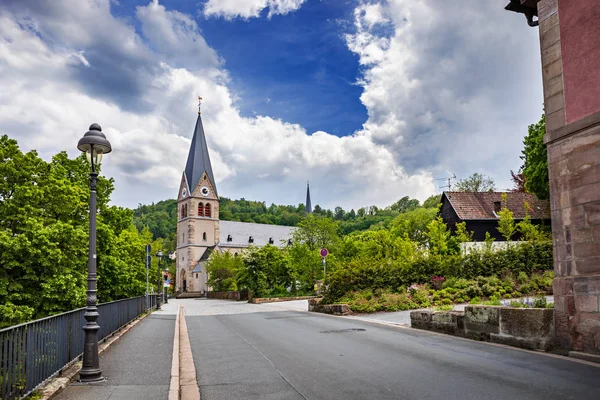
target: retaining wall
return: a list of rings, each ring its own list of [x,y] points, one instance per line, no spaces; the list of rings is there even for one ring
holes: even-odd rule
[[[414,328],[434,331],[479,340],[489,341],[534,350],[549,350],[555,347],[554,326],[554,309],[518,308],[474,305],[465,307],[465,312],[455,311],[411,311],[411,326]]]

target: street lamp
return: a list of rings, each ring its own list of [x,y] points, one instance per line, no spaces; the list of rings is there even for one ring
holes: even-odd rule
[[[163,291],[161,286],[162,280],[162,276],[160,266],[163,255],[161,250],[160,249],[157,253],[158,261],[158,271],[157,292],[157,310],[160,310],[162,303],[162,293]]]
[[[98,340],[98,332],[100,328],[96,321],[99,315],[97,310],[96,246],[96,191],[98,176],[97,167],[100,163],[103,155],[111,152],[111,145],[102,132],[100,125],[94,123],[79,141],[77,147],[80,151],[85,152],[88,160],[91,164],[90,181],[90,216],[88,270],[86,310],[84,314],[87,323],[82,327],[85,333],[82,368],[80,372],[80,382],[91,383],[103,381],[102,372],[99,367]]]

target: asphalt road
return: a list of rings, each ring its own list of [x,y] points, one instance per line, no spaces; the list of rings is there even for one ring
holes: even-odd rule
[[[186,305],[188,328],[202,400],[225,399],[345,399],[441,399],[446,400],[519,399],[600,399],[600,368],[566,360],[507,348],[404,328],[390,327],[358,320],[296,311],[281,311],[232,313],[205,315]]]

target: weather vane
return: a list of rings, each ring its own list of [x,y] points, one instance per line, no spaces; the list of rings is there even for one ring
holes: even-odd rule
[[[201,114],[201,109],[202,97],[198,96],[198,114]]]

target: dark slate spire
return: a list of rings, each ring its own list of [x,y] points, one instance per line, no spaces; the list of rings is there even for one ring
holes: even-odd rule
[[[310,194],[309,183],[307,180],[307,189],[306,200],[306,204],[305,208],[307,213],[310,214],[312,213],[312,208]]]
[[[205,171],[214,189],[216,195],[218,196],[216,185],[211,165],[207,143],[203,127],[200,111],[199,110],[197,120],[185,170],[185,174],[190,192],[194,191],[199,183]]]

